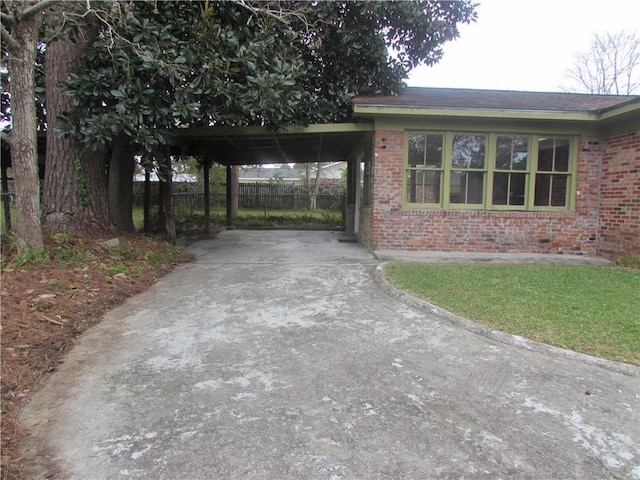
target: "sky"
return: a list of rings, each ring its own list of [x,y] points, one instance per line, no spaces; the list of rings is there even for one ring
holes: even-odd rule
[[[589,51],[593,34],[616,33],[622,30],[640,32],[640,0],[476,0],[480,4],[476,9],[479,17],[475,23],[459,25],[460,34],[459,38],[444,45],[444,58],[434,67],[421,66],[412,71],[406,83],[410,86],[488,89],[547,92],[557,92],[570,85],[564,73],[572,64],[575,53]]]

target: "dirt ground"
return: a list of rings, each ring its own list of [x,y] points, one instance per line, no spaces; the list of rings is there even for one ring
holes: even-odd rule
[[[39,264],[32,262],[23,264],[17,259],[7,236],[2,237],[2,265],[0,298],[1,312],[1,405],[2,409],[1,436],[1,480],[25,478],[20,451],[21,440],[28,434],[16,419],[21,407],[56,368],[82,332],[99,322],[106,311],[122,303],[125,299],[150,287],[158,278],[167,273],[176,265],[191,259],[183,251],[156,238],[140,235],[93,238],[57,234],[45,242],[48,255],[37,259]]]

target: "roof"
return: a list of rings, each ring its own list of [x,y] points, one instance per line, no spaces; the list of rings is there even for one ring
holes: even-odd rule
[[[613,95],[599,95],[568,93],[551,93],[516,91],[438,88],[408,87],[401,95],[393,96],[358,96],[353,99],[354,106],[389,107],[412,108],[507,110],[549,112],[568,112],[594,114],[602,113],[610,109],[633,103],[640,103],[640,96],[630,95],[621,96]]]
[[[225,165],[238,165],[290,163],[332,162],[345,161],[358,143],[373,130],[373,125],[365,123],[343,123],[339,124],[311,125],[305,127],[289,127],[284,131],[273,132],[263,127],[212,127],[175,129],[173,133],[179,146],[185,149],[186,154],[210,155],[216,161]]]

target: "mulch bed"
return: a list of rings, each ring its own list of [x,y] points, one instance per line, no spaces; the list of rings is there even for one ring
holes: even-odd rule
[[[2,237],[2,270],[0,296],[2,329],[1,334],[1,402],[2,412],[1,435],[2,449],[1,464],[3,480],[24,479],[27,468],[21,456],[21,442],[28,433],[19,423],[18,416],[21,407],[63,360],[65,355],[74,344],[80,334],[97,323],[108,310],[120,304],[127,298],[148,288],[176,265],[191,260],[188,255],[163,241],[142,235],[118,236],[117,245],[106,246],[102,243],[109,238],[58,235],[46,240],[46,250],[50,257],[40,265],[29,263],[18,265],[7,236]]]

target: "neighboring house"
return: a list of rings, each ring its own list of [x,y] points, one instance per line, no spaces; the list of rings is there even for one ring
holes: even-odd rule
[[[357,195],[353,195],[347,213],[347,228],[354,231],[363,243],[376,250],[390,249],[481,252],[541,252],[597,254],[612,258],[625,253],[640,253],[640,97],[430,88],[408,88],[401,96],[356,97],[353,102],[355,120],[373,122],[372,141],[364,143],[352,157],[362,168],[351,169],[351,179],[361,169]]]
[[[303,169],[291,168],[287,168],[259,166],[257,167],[242,167],[240,170],[239,183],[268,183],[278,181],[287,184],[294,184],[298,185],[303,183],[302,177],[304,173]]]
[[[316,163],[310,163],[309,172],[303,168],[292,167],[288,168],[262,166],[254,167],[244,167],[240,169],[240,183],[267,183],[276,181],[281,183],[295,185],[306,185],[307,183],[314,184],[316,176]],[[343,170],[347,167],[345,162],[326,162],[320,164],[320,169],[319,184],[337,184],[341,183]],[[308,172],[310,178],[307,179]]]
[[[181,173],[173,172],[172,178],[172,182],[177,183],[197,183],[198,181],[197,176],[192,174],[186,173]],[[136,173],[134,176],[134,182],[140,182],[140,183],[145,181],[145,173]],[[150,181],[155,183],[159,182],[159,178],[157,172],[154,171],[150,173]]]

